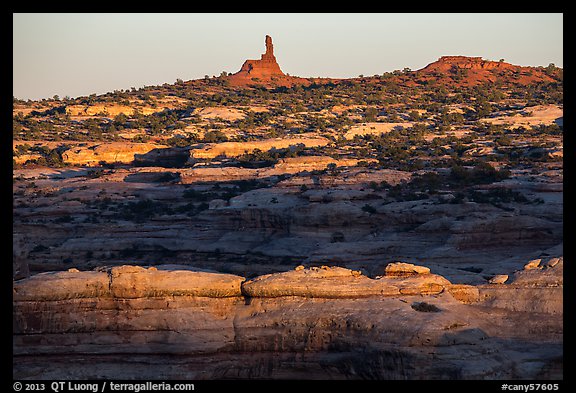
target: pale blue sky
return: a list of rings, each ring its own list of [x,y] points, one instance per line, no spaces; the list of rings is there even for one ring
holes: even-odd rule
[[[75,97],[143,86],[174,82],[178,78],[187,80],[238,71],[245,59],[257,59],[265,51],[264,38],[267,33],[272,36],[277,59],[283,71],[295,76],[343,78],[378,74],[404,68],[419,69],[445,55],[479,56],[492,60],[504,59],[513,64],[528,66],[546,66],[551,63],[563,68],[563,13],[530,14],[526,13],[483,14],[479,13],[419,14],[305,13],[171,14],[66,14],[13,14],[13,93],[15,97],[25,99],[49,98],[54,95]]]

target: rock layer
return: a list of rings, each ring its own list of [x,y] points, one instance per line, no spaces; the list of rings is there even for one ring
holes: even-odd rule
[[[485,70],[515,68],[512,64],[501,61],[498,62],[494,61],[485,60],[480,57],[456,56],[443,56],[436,61],[423,69],[428,70],[436,70],[445,71],[455,67],[462,69],[480,69]]]
[[[62,158],[65,163],[73,165],[96,165],[100,163],[134,163],[135,156],[147,154],[156,149],[162,149],[168,146],[151,143],[137,143],[115,142],[109,142],[107,143],[101,143],[84,146],[78,146],[66,151],[62,154]]]
[[[343,268],[323,266],[319,268],[301,269],[288,272],[265,275],[246,282],[242,286],[243,293],[248,296],[255,297],[270,297],[293,296],[328,298],[358,298],[376,296],[425,295],[440,294],[451,282],[440,276],[430,274],[408,277],[382,277],[373,279],[363,276],[361,272]]]
[[[512,284],[486,285],[480,289],[483,296],[473,299],[467,296],[479,287],[456,285],[433,273],[424,272],[406,277],[383,277],[373,280],[356,271],[337,267],[306,268],[300,265],[293,271],[259,277],[245,282],[243,277],[210,272],[194,271],[182,266],[158,266],[154,268],[123,266],[104,271],[84,272],[76,271],[42,274],[14,282],[13,329],[14,360],[13,375],[15,379],[90,379],[97,378],[138,379],[154,377],[165,379],[440,379],[562,379],[562,308],[542,308],[541,304],[555,297],[556,293],[540,291],[538,300],[532,292],[551,287],[562,288],[562,259],[558,258],[544,268],[518,272]],[[382,296],[383,282],[410,289]],[[440,290],[420,291],[423,283],[434,283]],[[412,265],[412,272],[420,267]]]
[[[202,148],[192,149],[191,153],[194,158],[214,158],[219,156],[232,157],[236,157],[247,152],[249,153],[256,149],[264,151],[268,151],[272,149],[283,149],[292,146],[302,145],[306,147],[326,146],[331,142],[323,137],[301,137],[297,138],[282,138],[268,139],[259,141],[239,142],[227,142],[208,144]]]
[[[81,272],[74,269],[64,272],[57,272],[41,273],[14,283],[14,301],[52,301],[83,298],[105,298],[110,297],[127,299],[166,296],[232,297],[241,295],[240,285],[245,279],[241,277],[228,274],[171,269],[152,267],[148,269],[138,266],[130,266],[126,265],[111,268],[108,272],[93,271]]]

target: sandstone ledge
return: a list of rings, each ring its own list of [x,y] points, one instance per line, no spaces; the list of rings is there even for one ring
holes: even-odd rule
[[[89,298],[110,297],[109,280],[107,273],[103,272],[49,272],[47,273],[42,273],[14,282],[13,287],[13,299],[15,302],[24,301],[52,301],[73,299],[80,298]]]
[[[211,143],[201,148],[192,149],[191,152],[194,158],[211,159],[219,156],[236,157],[241,155],[247,152],[251,152],[256,149],[263,151],[268,151],[272,149],[283,149],[291,146],[302,145],[306,147],[320,147],[328,145],[330,141],[324,137],[310,136],[301,136],[297,138],[276,138],[256,141],[242,142],[231,142]]]
[[[241,296],[241,284],[245,278],[236,275],[182,270],[164,271],[153,268],[147,269],[136,266],[122,266],[111,269],[111,292],[114,297],[123,298],[136,298],[147,297],[172,296],[227,297]]]
[[[74,271],[42,273],[13,283],[13,301],[51,301],[81,298],[104,298],[108,297],[129,299],[168,296],[186,296],[209,297],[215,298],[241,296],[241,284],[245,278],[236,275],[185,270],[159,270],[155,267],[147,269],[142,267],[126,265],[112,268],[109,272],[80,272]]]
[[[364,276],[360,272],[338,267],[329,267],[324,266],[305,269],[300,267],[292,271],[261,276],[242,284],[242,291],[246,296],[255,297],[273,297],[292,296],[326,298],[357,298],[377,296],[426,295],[434,295],[443,292],[445,287],[449,286],[450,282],[441,276],[430,274],[415,275],[404,277],[393,277],[387,276],[374,279]]]
[[[42,273],[13,283],[13,298],[15,302],[28,301],[53,301],[83,298],[107,298],[126,299],[149,298],[171,296],[186,296],[219,298],[224,297],[272,297],[293,296],[323,298],[354,298],[378,296],[425,295],[439,294],[451,286],[450,282],[441,276],[429,273],[428,269],[408,264],[397,264],[414,273],[406,276],[390,275],[373,279],[363,276],[361,272],[339,267],[315,267],[305,268],[301,266],[292,271],[261,276],[245,282],[245,278],[230,274],[206,272],[188,270],[184,267],[151,267],[147,269],[143,267],[126,265],[111,268],[108,272],[90,271],[81,272],[74,269],[67,271]]]
[[[62,154],[62,158],[65,163],[72,165],[95,165],[102,162],[109,163],[133,163],[136,155],[144,155],[156,149],[162,149],[168,146],[152,143],[118,142],[104,142],[102,143],[91,143],[84,146],[77,146],[66,151]]]
[[[542,264],[545,268],[520,271],[523,283],[471,285],[451,284],[446,279],[413,265],[401,263],[390,264],[389,272],[406,272],[408,276],[385,276],[371,280],[358,271],[337,267],[298,267],[292,271],[262,276],[246,282],[239,276],[194,270],[182,265],[162,265],[147,269],[136,266],[118,266],[107,271],[81,272],[75,269],[65,272],[41,274],[14,283],[13,322],[14,376],[19,379],[42,379],[147,378],[151,369],[158,378],[179,379],[264,378],[268,379],[337,378],[365,378],[350,372],[370,367],[369,379],[445,379],[460,375],[464,379],[526,379],[562,377],[562,287],[532,286],[544,273],[546,284],[556,279],[561,286],[562,258]],[[224,293],[256,296],[248,299],[239,296],[215,297]],[[425,307],[419,310],[413,306],[419,303]],[[334,374],[325,370],[344,370]],[[505,375],[501,370],[514,370]]]
[[[385,270],[385,275],[371,279],[360,272],[340,267],[297,267],[291,271],[260,276],[247,281],[244,277],[230,274],[190,270],[187,266],[169,265],[148,268],[128,265],[113,267],[107,271],[89,271],[81,272],[75,269],[63,272],[41,273],[13,283],[13,298],[14,302],[39,301],[54,301],[87,298],[133,299],[187,296],[215,298],[233,297],[270,298],[284,297],[337,298],[392,297],[407,295],[435,295],[446,292],[461,303],[469,304],[489,300],[490,294],[498,287],[506,292],[510,290],[548,288],[562,289],[563,258],[555,258],[542,269],[523,270],[516,273],[511,284],[488,284],[477,286],[454,284],[442,276],[430,273],[429,268],[401,262],[390,263]]]

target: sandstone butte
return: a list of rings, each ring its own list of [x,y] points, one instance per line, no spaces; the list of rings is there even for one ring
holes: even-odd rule
[[[446,72],[454,67],[462,69],[484,70],[499,69],[512,69],[517,67],[513,65],[502,61],[497,62],[495,61],[485,60],[480,57],[456,56],[442,56],[439,60],[428,65],[421,70]]]
[[[429,64],[425,67],[416,71],[416,76],[425,79],[429,77],[447,81],[444,83],[471,85],[489,82],[494,82],[504,75],[510,76],[515,75],[513,79],[515,84],[523,85],[545,81],[546,82],[552,82],[555,80],[537,67],[520,66],[511,64],[503,61],[496,61],[486,60],[481,57],[457,56],[442,56],[436,61]],[[459,75],[456,80],[446,79]],[[499,80],[512,80],[508,78]]]

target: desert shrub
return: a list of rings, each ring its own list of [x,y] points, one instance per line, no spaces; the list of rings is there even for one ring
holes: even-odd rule
[[[179,136],[174,136],[166,140],[165,141],[166,144],[172,147],[187,147],[199,141],[195,134],[193,134],[185,137]]]
[[[183,192],[183,198],[190,199],[197,201],[207,201],[211,199],[211,195],[212,194],[199,191],[192,189],[188,189]]]
[[[331,234],[330,242],[333,243],[339,242],[343,242],[345,241],[345,237],[343,233],[341,232],[335,232]]]
[[[224,142],[228,141],[228,138],[222,131],[218,130],[212,130],[207,132],[206,132],[203,137],[202,142],[209,143],[213,143]]]
[[[257,148],[249,153],[247,152],[237,157],[238,162],[241,167],[250,168],[259,168],[272,166],[278,162],[278,154],[267,151],[263,151]]]
[[[57,223],[69,223],[73,221],[74,221],[73,217],[69,215],[64,215],[62,216],[57,218],[54,222]]]
[[[478,162],[472,169],[468,169],[458,164],[452,165],[449,178],[453,184],[467,185],[476,184],[486,184],[507,179],[510,175],[510,171],[506,169],[497,170],[488,163],[484,162]]]
[[[373,214],[377,212],[377,210],[372,206],[368,204],[366,204],[362,207],[362,211],[366,212],[370,214]]]
[[[174,212],[171,207],[160,202],[148,199],[134,202],[129,202],[126,204],[120,206],[120,210],[116,217],[137,222],[142,222],[155,216],[163,214],[173,214]]]
[[[420,175],[416,175],[411,182],[411,186],[422,191],[427,191],[433,194],[442,185],[443,179],[439,174],[432,172],[427,172]]]
[[[502,135],[494,140],[496,146],[508,146],[512,145],[512,138],[508,135]]]
[[[429,197],[428,193],[420,191],[418,185],[416,189],[411,183],[400,183],[396,185],[391,187],[387,192],[387,196],[393,198],[397,201],[412,201],[419,200],[428,199]]]
[[[256,179],[247,179],[245,180],[240,180],[231,182],[231,184],[236,185],[241,193],[242,193],[256,189],[265,187],[268,185],[267,184],[263,182]]]
[[[86,177],[89,179],[95,179],[100,177],[104,175],[105,174],[103,169],[89,169],[87,172]]]
[[[341,171],[337,169],[337,164],[335,163],[329,163],[328,165],[327,163],[326,171],[329,175],[333,176],[337,176],[340,172]]]
[[[365,120],[368,122],[374,122],[378,113],[378,111],[376,108],[372,107],[367,107],[364,112]]]
[[[45,246],[41,244],[37,244],[30,252],[32,253],[48,251],[50,250],[49,247]]]
[[[479,203],[511,203],[509,202],[527,203],[528,199],[521,193],[507,188],[499,187],[482,192],[474,190],[470,191],[468,196],[469,200]]]
[[[425,302],[416,302],[411,305],[411,308],[415,310],[415,311],[424,312],[440,312],[441,310],[436,306],[432,304]]]
[[[24,144],[18,145],[16,146],[16,150],[14,155],[18,156],[23,154],[27,154],[31,147],[29,144],[25,143]]]

